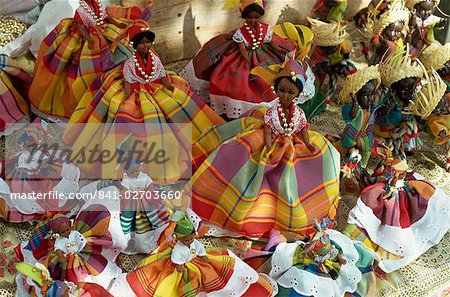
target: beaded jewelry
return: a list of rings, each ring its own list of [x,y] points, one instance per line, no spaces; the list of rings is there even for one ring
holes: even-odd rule
[[[156,67],[155,62],[154,55],[152,51],[149,51],[152,61],[151,60],[152,65],[152,69],[151,70],[150,75],[146,73],[146,71],[142,68],[140,63],[136,56],[136,55],[135,51],[132,56],[134,62],[139,72],[145,79],[146,83],[149,83],[154,75],[156,71]]]
[[[96,1],[99,8],[99,16],[97,16],[97,15],[93,9],[84,1],[83,0],[79,2],[80,6],[82,6],[92,17],[96,22],[96,25],[99,26],[103,24],[104,22],[103,23],[104,16],[101,7],[102,7],[101,0],[94,0],[92,1]]]
[[[259,35],[257,40],[256,37],[249,25],[245,22],[244,24],[248,32],[252,38],[252,42],[251,47],[252,45],[252,50],[256,50],[255,49],[260,47],[262,43],[263,37],[263,32],[262,25],[263,24],[259,23],[259,30],[257,30],[257,32],[259,31]]]

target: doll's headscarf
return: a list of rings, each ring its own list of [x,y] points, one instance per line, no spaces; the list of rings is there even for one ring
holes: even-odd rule
[[[37,225],[35,229],[32,233],[28,245],[24,248],[29,250],[33,250],[39,247],[43,239],[51,232],[54,234],[58,232],[59,226],[65,223],[70,223],[70,219],[65,216],[61,214],[57,214],[53,216],[50,212],[47,216],[50,217],[49,218],[41,222]]]
[[[255,4],[259,6],[264,10],[267,2],[266,0],[227,0],[224,5],[223,9],[229,9],[240,6],[239,7],[239,11],[241,12],[248,6],[252,4]]]
[[[297,55],[296,59],[302,61],[309,54],[312,44],[314,37],[314,35],[310,28],[302,25],[295,25],[289,22],[285,22],[285,23],[277,25],[273,27],[273,32],[277,35],[283,38],[289,39],[297,43]]]
[[[269,84],[273,86],[277,78],[282,77],[290,77],[294,82],[298,79],[302,82],[303,87],[306,81],[306,77],[305,70],[307,66],[306,62],[300,62],[295,59],[295,50],[286,55],[285,62],[281,64],[276,64],[265,67],[258,66],[251,70],[251,73],[260,77],[264,80]]]

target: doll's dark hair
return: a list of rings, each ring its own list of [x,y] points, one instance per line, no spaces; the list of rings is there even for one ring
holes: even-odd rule
[[[241,17],[245,19],[246,18],[248,18],[251,12],[256,12],[262,16],[265,14],[265,11],[260,5],[253,3],[244,8],[244,9],[241,13]]]
[[[274,85],[275,92],[276,91],[278,90],[278,86],[282,79],[286,79],[290,81],[292,83],[298,88],[300,94],[303,90],[303,84],[300,80],[300,79],[293,80],[292,77],[284,76],[282,77],[280,77],[276,78]]]
[[[156,35],[151,31],[144,31],[142,32],[137,34],[133,37],[131,41],[133,42],[133,48],[136,49],[139,44],[144,38],[144,37],[148,39],[150,42],[154,42]]]

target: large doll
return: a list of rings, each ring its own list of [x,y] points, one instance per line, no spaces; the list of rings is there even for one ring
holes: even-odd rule
[[[373,138],[372,131],[374,123],[376,110],[374,107],[376,93],[381,82],[381,78],[378,69],[378,65],[365,68],[358,71],[354,74],[347,76],[346,80],[339,96],[340,99],[343,104],[342,109],[343,120],[347,123],[337,146],[344,155],[347,154],[352,147],[357,147],[359,151],[362,155],[361,166],[366,167],[368,161],[371,153],[371,149],[373,145]]]
[[[111,216],[105,207],[96,207],[79,213],[73,224],[66,216],[57,214],[50,218],[39,223],[33,232],[30,240],[22,243],[16,249],[21,259],[32,264],[40,262],[48,268],[51,277],[56,280],[66,280],[75,283],[86,281],[96,283],[107,288],[112,278],[120,274],[121,270],[114,262],[119,252],[112,248],[113,242],[107,228]]]
[[[433,142],[441,145],[444,144],[447,151],[447,161],[445,165],[445,170],[450,171],[450,43],[443,46],[432,44],[424,50],[421,56],[421,60],[428,71],[436,70],[438,74],[442,77],[447,87],[444,95],[441,99],[437,107],[427,119],[427,127],[428,133]]]
[[[294,44],[288,40],[284,40],[277,36],[272,36],[272,28],[260,20],[265,12],[265,3],[261,0],[242,0],[239,7],[242,17],[245,21],[243,26],[232,32],[216,36],[204,45],[189,64],[179,74],[187,79],[190,84],[203,99],[211,103],[211,107],[219,114],[224,114],[229,118],[238,118],[249,110],[262,104],[274,101],[275,97],[269,85],[263,80],[250,74],[251,69],[257,66],[265,66],[282,62],[286,53],[294,49]]]
[[[16,130],[23,128],[21,124],[29,121],[29,107],[27,101],[25,100],[31,79],[30,75],[24,71],[16,61],[5,55],[0,55],[0,103],[2,112],[0,114],[0,136],[7,135]]]
[[[440,0],[407,0],[406,3],[411,12],[410,29],[411,33],[410,50],[410,54],[414,57],[420,57],[421,52],[428,46],[435,41],[434,32],[434,28],[439,29],[444,29],[447,20],[432,14],[434,9],[439,5]]]
[[[106,13],[105,7],[100,0],[81,0],[73,19],[63,19],[59,24],[45,39],[42,44],[36,61],[34,77],[29,94],[30,100],[37,113],[41,113],[54,120],[65,119],[69,118],[83,95],[92,81],[100,74],[128,58],[131,54],[124,44],[120,44],[113,52],[111,48],[114,41],[119,35],[120,28],[125,28],[126,24],[119,24]]]
[[[140,297],[151,296],[167,296],[171,297],[182,296],[256,296],[267,297],[271,296],[274,289],[266,282],[259,277],[258,273],[229,251],[206,249],[199,240],[201,236],[197,233],[198,223],[191,220],[177,211],[171,218],[171,222],[165,233],[170,236],[173,232],[173,241],[163,242],[157,250],[142,260],[134,270],[115,279],[112,284],[110,292],[113,296],[136,296]]]
[[[347,39],[348,35],[344,27],[338,22],[334,21],[327,23],[315,19],[307,18],[311,25],[311,29],[314,35],[313,44],[310,56],[310,60],[320,88],[319,95],[314,100],[314,112],[309,115],[309,119],[322,111],[326,108],[326,103],[333,98],[338,78],[343,77],[356,72],[356,68],[349,58],[352,46],[350,41]]]
[[[202,132],[210,127],[225,122],[216,114],[197,96],[184,79],[171,72],[166,72],[160,58],[151,50],[156,35],[150,31],[149,26],[145,21],[138,20],[128,31],[128,37],[132,44],[134,51],[133,55],[122,65],[106,73],[92,83],[88,91],[82,98],[70,120],[64,135],[64,142],[71,146],[74,155],[83,150],[99,146],[104,150],[108,149],[109,142],[105,139],[110,136],[115,129],[126,135],[130,133],[134,136],[143,139],[161,130],[183,129],[179,126],[190,126],[192,131],[189,136],[186,143],[190,143],[198,138]],[[114,172],[115,163],[101,165],[84,163],[80,165],[85,171],[98,176],[112,178],[103,174]],[[146,172],[152,174],[155,180],[176,180],[181,177],[176,172],[171,177],[171,171],[165,168],[165,176],[157,176],[156,171],[146,168]],[[173,150],[176,145],[172,147],[168,146],[170,136],[166,136],[163,143],[160,131],[152,140],[162,146],[166,151]],[[116,143],[111,143],[110,149],[114,152]],[[171,162],[177,163],[174,157]],[[168,135],[170,131],[162,133]]]
[[[407,265],[441,240],[450,227],[450,199],[445,193],[423,177],[413,172],[408,171],[407,163],[394,158],[387,147],[379,146],[376,152],[384,158],[385,175],[379,182],[364,189],[361,193],[356,205],[349,213],[348,222],[364,230],[372,244],[371,248],[375,250],[383,249],[385,252],[379,263],[379,267],[384,271],[389,273]],[[386,257],[390,253],[392,257]]]
[[[192,179],[192,208],[203,219],[220,227],[246,235],[258,237],[267,236],[271,229],[304,232],[311,231],[311,213],[319,218],[335,216],[338,198],[339,174],[339,152],[319,133],[310,131],[303,111],[293,103],[304,87],[305,77],[304,68],[296,60],[288,60],[285,64],[255,69],[254,73],[262,77],[272,84],[278,97],[277,104],[269,108],[258,108],[253,110],[245,117],[211,129],[194,145],[193,152],[195,165],[199,167]]]
[[[404,38],[406,37],[407,27],[409,16],[409,11],[402,5],[396,5],[384,13],[372,23],[372,35],[369,44],[370,57],[369,58],[369,64],[372,65],[378,64],[384,56],[387,56],[400,53],[404,50]]]
[[[353,293],[357,296],[362,293],[374,292],[374,287],[372,266],[375,255],[359,242],[352,240],[336,230],[332,230],[332,222],[324,219],[320,224],[316,221],[313,225],[317,230],[308,240],[304,239],[291,242],[283,242],[277,245],[274,253],[271,258],[271,267],[270,276],[277,281],[279,288],[279,295],[284,296],[313,296],[317,297],[330,296],[342,297],[349,293]]]

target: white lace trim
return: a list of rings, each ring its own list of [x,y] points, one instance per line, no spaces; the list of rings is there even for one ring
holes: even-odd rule
[[[136,65],[133,59],[134,58],[130,58],[124,63],[123,70],[123,74],[126,81],[132,84],[135,83],[146,84],[146,81],[136,73]],[[152,82],[156,80],[166,76],[166,73],[163,65],[161,61],[156,55],[152,55],[153,59],[154,59],[155,63],[156,70],[154,75],[151,77],[150,82]]]
[[[200,98],[205,102],[210,102],[210,98],[209,89],[210,84],[209,81],[204,80],[200,79],[195,76],[195,72],[193,64],[193,60],[191,60],[179,73],[178,75],[182,77],[191,87]]]
[[[210,98],[211,106],[216,113],[220,115],[221,114],[226,114],[228,118],[238,118],[247,112],[254,108],[262,106],[268,107],[273,106],[276,100],[270,102],[252,103],[234,99],[229,98],[229,97],[210,94]]]
[[[271,259],[272,267],[269,275],[276,280],[280,286],[293,289],[300,294],[319,297],[340,296],[344,296],[345,292],[355,292],[358,284],[362,280],[362,275],[359,269],[355,265],[358,260],[360,255],[354,245],[358,243],[350,239],[336,230],[329,229],[325,231],[331,237],[329,238],[340,246],[342,250],[341,256],[348,262],[341,266],[337,280],[326,277],[322,277],[302,269],[292,266],[293,257],[298,245],[303,242],[299,241],[295,243],[281,243],[277,246],[276,250]]]
[[[414,223],[408,228],[403,228],[385,225],[374,215],[372,209],[366,206],[361,199],[358,199],[356,206],[349,212],[348,223],[357,225],[366,230],[371,240],[388,251],[399,256],[404,256],[399,260],[389,260],[380,262],[380,268],[389,273],[405,266],[421,255],[427,250],[438,243],[450,228],[450,198],[441,189],[436,187],[436,191],[429,200],[426,212],[422,218]],[[418,180],[423,180],[423,177],[416,173],[413,175]]]

